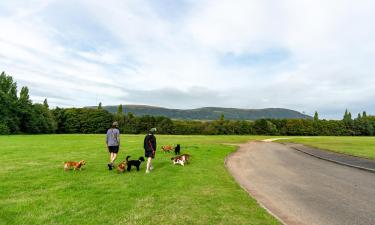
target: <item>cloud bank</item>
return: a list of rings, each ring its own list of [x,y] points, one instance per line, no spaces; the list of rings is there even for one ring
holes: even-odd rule
[[[96,105],[100,100],[104,105],[127,104],[149,104],[177,108],[192,108],[206,106],[216,106],[250,108],[281,107],[293,109],[311,114],[317,109],[324,118],[340,118],[346,108],[355,113],[364,110],[375,115],[375,80],[373,59],[375,55],[375,28],[370,21],[375,21],[375,2],[368,0],[357,2],[346,0],[337,1],[307,0],[303,1],[293,0],[272,1],[268,0],[205,1],[181,0],[143,1],[121,0],[99,1],[90,0],[72,1],[33,0],[29,1],[9,1],[0,4],[0,68],[15,78],[20,86],[29,85],[32,99],[38,102],[47,97],[50,105],[62,107]]]

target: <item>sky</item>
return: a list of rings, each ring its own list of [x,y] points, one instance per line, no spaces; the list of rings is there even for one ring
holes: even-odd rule
[[[4,71],[16,80],[19,88],[29,86],[31,99],[35,102],[41,102],[46,98],[52,107],[77,107],[97,105],[141,104],[184,109],[211,106],[245,108],[287,108],[313,115],[317,110],[321,118],[340,119],[347,108],[355,115],[364,110],[369,114],[375,114],[375,13],[375,1],[371,0],[225,0],[32,0],[23,1],[13,0],[0,2],[0,71]]]

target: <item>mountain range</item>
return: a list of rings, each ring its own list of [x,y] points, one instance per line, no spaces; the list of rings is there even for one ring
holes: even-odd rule
[[[303,118],[312,118],[309,116],[304,114],[297,111],[283,108],[248,109],[231,108],[213,107],[207,107],[192,109],[171,109],[167,108],[143,105],[123,105],[123,112],[126,114],[130,112],[137,116],[147,115],[156,116],[163,116],[168,117],[172,119],[189,120],[212,120],[219,119],[222,114],[224,115],[225,119],[236,120],[254,120],[264,118],[280,119]],[[103,108],[112,113],[116,113],[118,109],[118,106],[103,106]],[[91,108],[96,108],[94,107],[88,107]]]

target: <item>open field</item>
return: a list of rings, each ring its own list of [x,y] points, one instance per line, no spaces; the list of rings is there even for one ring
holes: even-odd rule
[[[371,159],[375,159],[375,137],[336,137],[329,136],[331,137],[292,137],[289,139],[281,139],[276,142],[287,142],[300,143],[308,146],[315,147],[320,149],[332,151],[350,155]]]
[[[122,174],[107,170],[107,152],[104,142],[104,135],[42,135],[38,136],[0,136],[0,178],[0,224],[206,224],[280,224],[264,210],[237,184],[224,167],[224,159],[236,147],[218,143],[236,143],[265,138],[256,136],[167,136],[157,135],[159,150],[161,145],[181,143],[183,152],[192,154],[192,163],[186,167],[172,166],[170,160],[171,154],[158,152],[154,163],[155,169],[151,174],[144,174],[145,163],[142,166],[141,171]],[[143,136],[131,135],[123,135],[118,162],[130,154],[134,160],[142,155]],[[63,161],[85,159],[87,163],[85,169],[79,172],[63,172]]]

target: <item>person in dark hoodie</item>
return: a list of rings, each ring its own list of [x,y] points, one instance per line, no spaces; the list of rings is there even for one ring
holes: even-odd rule
[[[152,170],[153,170],[152,160],[155,156],[156,150],[156,139],[154,135],[154,134],[157,130],[156,128],[152,128],[146,136],[145,135],[144,143],[145,157],[147,158],[146,173],[148,173]]]

